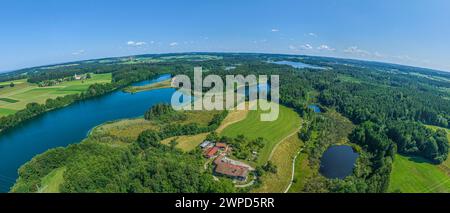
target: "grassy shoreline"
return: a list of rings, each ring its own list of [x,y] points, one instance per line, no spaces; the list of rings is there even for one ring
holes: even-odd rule
[[[172,88],[171,81],[172,83],[172,79],[169,79],[164,81],[153,83],[148,85],[140,86],[132,86],[128,87],[123,90],[125,92],[132,93],[136,93],[145,91],[149,91],[157,89],[170,88]]]

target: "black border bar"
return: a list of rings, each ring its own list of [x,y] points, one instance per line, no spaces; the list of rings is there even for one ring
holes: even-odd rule
[[[301,212],[324,210],[342,210],[348,212],[359,212],[383,210],[418,210],[422,209],[425,211],[436,210],[447,212],[450,210],[450,194],[87,194],[79,193],[77,194],[0,194],[0,209],[9,210],[68,210],[83,211],[87,210],[91,211],[96,209],[104,211],[107,210],[122,211],[145,210],[152,212],[158,210],[203,211],[201,207],[186,207],[178,208],[174,205],[180,200],[208,200],[210,203],[207,210],[228,212],[256,210],[260,212],[279,210],[297,209]],[[258,200],[273,198],[274,207],[245,207],[243,203],[238,207],[219,207],[223,199],[237,199]]]

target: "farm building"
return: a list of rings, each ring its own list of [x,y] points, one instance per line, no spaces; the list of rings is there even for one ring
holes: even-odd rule
[[[218,143],[214,146],[216,146],[220,148],[225,148],[228,146],[224,143]]]
[[[213,158],[212,157],[216,156],[216,155],[219,150],[219,148],[215,146],[206,150],[205,151],[205,157],[209,158]]]
[[[215,172],[218,174],[226,176],[241,181],[245,181],[251,168],[239,162],[239,163],[229,159],[221,155],[221,156],[217,157],[214,162],[216,165]]]
[[[219,174],[227,176],[241,181],[245,181],[249,172],[249,169],[246,167],[230,164],[224,163],[216,166],[215,172]]]
[[[206,140],[202,142],[199,146],[203,149],[212,145],[213,145],[211,141],[208,141]]]
[[[228,152],[228,145],[224,143],[216,143],[215,147],[216,146],[217,147],[221,150],[226,152],[227,150]]]

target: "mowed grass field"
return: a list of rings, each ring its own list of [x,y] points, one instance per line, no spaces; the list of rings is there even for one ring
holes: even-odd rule
[[[110,72],[105,74],[91,74],[92,78],[90,79],[70,81],[53,86],[47,87],[39,87],[35,84],[28,83],[26,80],[21,80],[13,81],[15,85],[13,88],[8,86],[10,82],[3,82],[0,84],[6,84],[4,88],[0,88],[0,117],[6,115],[13,114],[17,111],[25,108],[28,103],[45,103],[46,100],[50,98],[54,98],[71,94],[80,93],[87,90],[90,85],[97,83],[110,83],[112,77]]]
[[[61,167],[54,170],[47,175],[43,178],[41,180],[41,186],[38,191],[40,193],[56,193],[60,192],[60,188],[59,190],[60,185],[64,182],[64,178],[63,175],[66,169],[65,167]]]
[[[450,192],[450,158],[441,164],[437,165],[430,163],[425,159],[418,157],[411,157],[399,155],[396,155],[391,175],[389,190],[391,192],[395,192],[399,191],[404,192],[419,193],[436,192]],[[447,137],[450,142],[450,130],[441,127],[426,125],[429,128],[435,131],[441,129],[447,131]]]
[[[197,147],[203,142],[209,133],[200,133],[202,134],[193,135],[189,135],[179,136],[168,138],[160,142],[163,144],[168,145],[170,145],[171,140],[175,140],[177,143],[177,145],[175,147],[180,149],[186,152],[188,152],[195,149]]]
[[[15,85],[20,84],[27,82],[27,79],[20,79],[12,81],[1,82],[0,81],[0,86],[9,86],[11,82],[13,82]]]
[[[400,155],[396,155],[392,170],[390,181],[389,191],[391,192],[418,193],[441,192],[450,192],[450,176],[443,169],[436,165],[431,164],[426,160],[422,158],[418,157],[409,157]]]
[[[249,111],[246,118],[243,120],[230,125],[221,131],[221,135],[231,137],[235,137],[239,135],[243,135],[250,139],[254,139],[260,137],[264,138],[267,141],[264,147],[260,152],[257,164],[262,165],[266,163],[272,151],[277,144],[282,140],[291,134],[299,129],[301,120],[298,114],[290,108],[280,105],[279,110],[280,108],[278,119],[274,121],[260,121],[260,114],[264,112],[259,110],[255,111]]]
[[[277,166],[277,173],[266,173],[262,178],[262,185],[252,192],[258,192],[283,193],[286,189],[290,183],[292,175],[292,164],[295,157],[303,144],[296,133],[285,140],[282,141],[276,148],[270,160]]]

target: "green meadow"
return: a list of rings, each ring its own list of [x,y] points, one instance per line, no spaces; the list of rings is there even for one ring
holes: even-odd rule
[[[9,86],[11,83],[12,81],[15,85],[25,83],[27,82],[27,79],[17,79],[19,80],[10,81],[0,82],[0,86]]]
[[[43,178],[41,180],[41,185],[38,191],[38,192],[43,193],[56,193],[60,192],[59,188],[62,183],[64,182],[64,178],[63,175],[66,169],[65,167],[61,167],[56,169],[55,169]]]
[[[0,117],[3,116],[14,114],[16,111],[17,110],[8,109],[0,108]]]
[[[450,177],[448,173],[440,166],[429,163],[428,161],[422,158],[418,157],[409,157],[400,155],[396,155],[393,165],[390,181],[389,191],[392,192],[417,193],[442,192],[450,192]]]
[[[268,172],[264,174],[262,178],[262,182],[258,188],[252,191],[255,192],[261,192],[282,193],[286,190],[290,183],[293,175],[293,170],[292,166],[295,165],[293,161],[300,150],[301,146],[303,146],[303,142],[299,138],[296,133],[280,143],[275,149],[271,159],[269,160],[278,167],[276,173],[272,173]],[[305,171],[301,171],[302,173]]]
[[[295,162],[294,179],[292,184],[288,192],[293,193],[297,193],[302,191],[308,178],[313,176],[314,175],[314,171],[313,170],[309,165],[308,155],[307,154],[302,152],[297,157]]]
[[[97,83],[110,83],[112,77],[110,73],[105,74],[91,74],[92,78],[83,80],[66,81],[54,86],[44,87],[39,87],[35,84],[28,83],[25,79],[13,81],[15,85],[13,88],[8,85],[12,82],[2,82],[1,84],[6,85],[2,88],[0,88],[0,117],[6,115],[13,114],[17,111],[25,108],[28,103],[45,103],[46,99],[59,97],[67,95],[80,93],[87,90],[90,85]]]
[[[280,109],[278,119],[274,121],[269,122],[260,120],[260,114],[264,112],[259,110],[255,111],[249,111],[247,117],[243,120],[233,124],[225,128],[221,133],[221,135],[231,137],[235,137],[239,135],[243,135],[250,139],[254,139],[261,137],[265,139],[266,143],[264,147],[261,151],[257,163],[261,165],[268,161],[272,151],[278,143],[286,138],[292,134],[295,134],[299,128],[301,120],[298,114],[290,108],[280,105]]]

